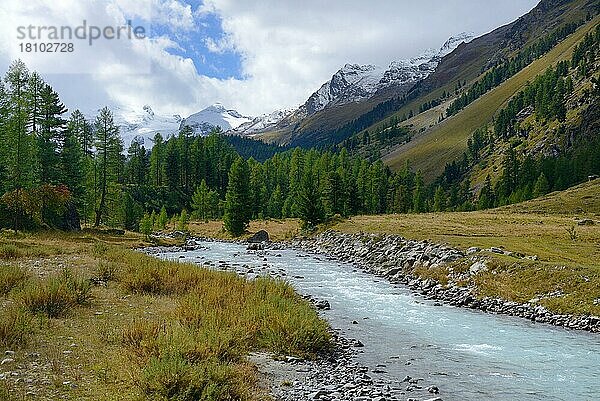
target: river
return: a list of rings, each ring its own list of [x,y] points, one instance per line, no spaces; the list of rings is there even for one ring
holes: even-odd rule
[[[360,340],[365,345],[357,357],[362,364],[385,372],[375,374],[398,384],[407,374],[436,384],[444,401],[455,400],[600,400],[600,335],[537,324],[523,319],[495,315],[437,304],[413,294],[407,289],[362,271],[355,266],[338,262],[324,256],[310,255],[292,250],[268,250],[264,252],[248,252],[242,244],[215,242],[204,242],[199,250],[162,253],[157,255],[164,258],[203,264],[216,269],[225,267],[223,263],[243,271],[252,270],[251,276],[258,274],[282,275],[301,293],[329,301],[332,309],[320,312],[333,327],[341,330],[344,336]]]

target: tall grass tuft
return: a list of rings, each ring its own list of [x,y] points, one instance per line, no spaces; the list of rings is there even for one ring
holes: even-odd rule
[[[265,278],[249,281],[233,273],[211,271],[194,265],[161,260],[134,252],[109,250],[105,256],[109,262],[120,264],[119,282],[127,292],[161,296],[172,295],[177,303],[174,319],[165,323],[146,320],[133,321],[122,333],[122,341],[138,358],[142,371],[139,381],[140,390],[149,399],[208,400],[252,399],[246,391],[254,385],[249,378],[254,376],[246,367],[244,355],[254,350],[263,350],[279,354],[311,358],[330,347],[331,341],[327,323],[320,319],[308,302],[297,296],[291,286],[281,281]]]
[[[0,259],[15,259],[19,258],[23,256],[23,253],[16,245],[12,244],[0,244]]]
[[[32,316],[24,309],[16,305],[8,305],[10,306],[0,309],[0,344],[4,347],[18,347],[26,344],[28,339],[32,332]]]
[[[29,276],[26,270],[17,265],[13,264],[8,264],[4,265],[0,265],[0,296],[8,294],[12,289],[21,285],[26,282]]]
[[[111,262],[100,261],[96,269],[96,278],[106,282],[110,281],[115,280],[117,275],[119,271],[119,267],[117,263]]]
[[[243,372],[233,366],[221,363],[213,359],[206,360],[198,364],[189,363],[181,354],[167,354],[160,357],[152,357],[143,370],[139,386],[149,400],[172,400],[185,401],[208,400],[242,400],[250,398],[250,386],[247,384],[253,382],[248,376],[249,372]]]
[[[122,344],[131,349],[140,357],[144,357],[155,356],[159,354],[158,342],[159,334],[166,332],[166,325],[163,323],[146,320],[135,320],[130,323],[128,327],[123,330],[121,340]]]
[[[66,269],[60,275],[54,276],[44,280],[30,281],[20,294],[21,300],[24,306],[33,313],[41,313],[54,318],[65,316],[75,306],[87,304],[91,297],[91,286],[90,282],[75,275],[70,270]]]

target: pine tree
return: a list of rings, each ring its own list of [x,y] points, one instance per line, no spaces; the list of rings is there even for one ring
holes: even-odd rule
[[[37,134],[38,148],[40,165],[41,169],[40,173],[42,182],[56,184],[61,182],[61,174],[60,151],[64,144],[66,124],[66,120],[61,116],[67,112],[66,108],[60,100],[59,95],[47,84],[42,87],[40,94],[40,103],[39,130]]]
[[[165,229],[168,222],[168,217],[166,207],[163,205],[159,214],[156,224],[159,230],[163,230]]]
[[[188,229],[189,217],[186,209],[183,209],[180,214],[179,218],[177,222],[177,226],[178,230],[185,231],[189,230]]]
[[[135,185],[140,186],[144,185],[146,182],[146,174],[148,170],[148,162],[146,150],[143,144],[143,138],[139,137],[135,137],[132,141],[128,150],[128,157],[127,170],[128,182]]]
[[[302,181],[298,196],[298,213],[304,228],[313,228],[324,221],[324,210],[321,198],[314,175],[308,168],[302,180]]]
[[[330,171],[326,176],[324,181],[323,196],[323,202],[325,209],[327,215],[332,216],[336,214],[340,214],[343,212],[342,207],[342,193],[343,191],[341,178],[338,171]]]
[[[535,183],[533,191],[533,197],[539,197],[545,195],[549,190],[549,184],[547,179],[544,173],[542,172],[539,176]]]
[[[477,208],[481,210],[490,208],[494,206],[495,200],[494,191],[491,184],[491,180],[489,175],[487,175],[484,185],[481,190],[479,196]]]
[[[186,125],[180,130],[178,140],[179,152],[180,183],[185,194],[189,194],[193,188],[191,188],[191,164],[190,151],[191,137],[193,136],[193,132],[192,128]]]
[[[210,190],[207,185],[205,180],[203,179],[200,184],[196,189],[192,197],[192,202],[193,216],[202,220],[206,222],[209,218],[213,217],[211,211],[212,213],[212,208],[210,196]]]
[[[237,237],[244,233],[251,218],[252,210],[250,188],[250,172],[248,164],[243,158],[239,157],[233,164],[229,172],[228,181],[229,181],[226,194],[224,215],[223,219],[225,228],[232,236]]]
[[[123,224],[125,229],[129,230],[136,231],[140,230],[140,221],[144,214],[143,207],[137,202],[133,198],[129,192],[125,192],[123,198],[123,211],[124,219]]]
[[[425,201],[424,184],[421,171],[419,171],[415,178],[415,187],[413,192],[413,196],[412,205],[413,206],[412,211],[416,213],[420,213],[425,211]]]
[[[177,140],[175,137],[171,137],[166,144],[164,163],[164,174],[168,188],[171,193],[176,193],[180,191],[180,182],[181,177],[180,168],[180,159],[179,148]]]
[[[5,76],[6,89],[4,95],[4,110],[5,118],[2,122],[3,129],[2,148],[5,180],[4,191],[13,191],[11,211],[12,225],[15,231],[21,229],[25,215],[24,190],[39,185],[39,171],[35,135],[27,129],[28,125],[30,108],[27,86],[30,74],[24,63],[19,60],[12,63]]]
[[[6,134],[5,138],[7,181],[7,190],[29,188],[37,184],[39,179],[39,172],[37,154],[34,135],[27,131],[28,117],[28,102],[27,85],[30,75],[28,69],[22,61],[18,60],[12,63],[7,72],[5,78],[7,94],[8,117],[5,123]]]
[[[506,152],[502,163],[503,167],[503,172],[500,178],[499,185],[497,192],[501,204],[505,204],[512,193],[512,192],[516,190],[518,185],[519,171],[519,163],[514,149],[510,146]]]
[[[95,226],[99,226],[103,222],[103,218],[106,217],[109,192],[118,182],[118,175],[119,175],[122,144],[119,135],[118,127],[114,123],[113,117],[111,111],[105,106],[100,112],[95,121],[96,131],[96,141],[95,145],[97,153],[98,175],[97,186],[100,197],[95,209]]]
[[[275,218],[279,218],[283,217],[282,212],[283,212],[284,202],[283,194],[280,185],[277,185],[275,189],[272,193],[269,199],[268,208],[267,208],[269,216]]]
[[[83,152],[81,146],[76,137],[69,129],[65,133],[64,142],[60,151],[60,162],[61,182],[68,187],[75,202],[76,207],[80,210],[83,208],[85,201],[85,185],[86,173]]]
[[[67,129],[75,136],[79,143],[81,147],[82,151],[84,155],[91,155],[94,142],[93,132],[92,127],[86,120],[84,116],[80,111],[76,109],[72,112],[69,120],[67,124]]]
[[[434,204],[433,208],[435,212],[440,212],[445,210],[446,208],[446,194],[444,190],[441,186],[438,186],[435,192],[434,197]]]
[[[28,127],[34,136],[37,136],[41,130],[41,122],[43,114],[42,109],[42,91],[46,85],[40,75],[35,71],[31,73],[27,82],[27,99]]]
[[[164,143],[162,135],[160,133],[156,133],[153,139],[153,146],[152,151],[150,157],[150,179],[152,184],[156,187],[161,187],[164,183],[164,177],[163,173],[164,169]]]
[[[140,232],[146,236],[147,240],[152,232],[153,225],[152,220],[149,214],[145,213],[141,219],[139,223],[139,226]]]

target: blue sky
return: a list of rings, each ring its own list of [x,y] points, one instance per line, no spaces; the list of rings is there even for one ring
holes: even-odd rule
[[[202,6],[202,2],[198,1],[181,1],[191,6],[194,23],[194,27],[188,30],[175,29],[171,24],[162,24],[151,21],[151,37],[166,36],[176,42],[179,47],[168,48],[167,52],[173,55],[191,59],[193,62],[198,74],[212,78],[223,79],[243,79],[242,70],[242,57],[240,53],[232,49],[225,49],[217,52],[209,50],[206,40],[211,40],[217,43],[226,36],[222,26],[222,19],[218,14],[211,12],[197,13],[198,8]]]

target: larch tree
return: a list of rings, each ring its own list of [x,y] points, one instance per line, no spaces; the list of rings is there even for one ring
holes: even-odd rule
[[[252,210],[250,188],[250,171],[247,161],[240,157],[232,164],[228,177],[228,185],[225,199],[224,224],[226,230],[236,237],[244,233],[251,219]]]
[[[103,221],[106,216],[107,210],[107,202],[108,192],[111,187],[118,182],[119,164],[121,157],[120,153],[122,146],[118,127],[115,125],[112,113],[106,106],[100,112],[95,121],[96,133],[96,141],[95,145],[97,154],[96,158],[98,167],[97,188],[99,195],[99,199],[95,208],[95,226],[99,226]]]
[[[196,189],[192,197],[192,201],[191,203],[193,211],[193,217],[199,218],[204,221],[208,221],[209,217],[212,217],[210,211],[211,213],[210,196],[210,190],[207,185],[204,178]]]
[[[152,184],[157,188],[163,186],[164,182],[164,139],[160,133],[156,133],[153,139],[153,145],[150,157],[150,179]]]
[[[313,173],[310,169],[307,169],[304,174],[298,196],[298,213],[304,227],[307,228],[313,228],[324,221],[325,215],[318,184]]]
[[[61,116],[68,111],[60,100],[59,95],[47,84],[42,87],[40,94],[40,102],[39,130],[36,136],[38,144],[38,148],[41,171],[40,172],[42,182],[47,183],[57,184],[61,182],[61,171],[60,152],[64,143],[66,127],[66,120]]]

